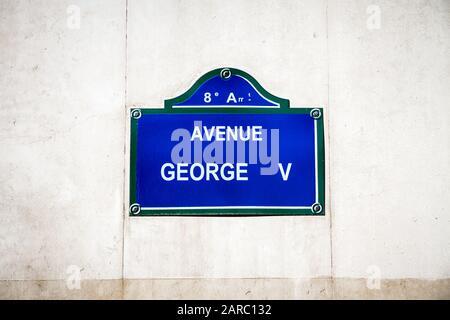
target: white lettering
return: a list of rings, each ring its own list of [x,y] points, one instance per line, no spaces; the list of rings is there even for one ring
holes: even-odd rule
[[[196,139],[203,140],[203,137],[202,136],[200,127],[196,126],[194,126],[193,135],[192,133],[191,141],[192,141]]]
[[[189,166],[189,164],[185,163],[178,163],[177,166],[177,180],[180,181],[188,181],[188,177],[186,176],[182,176],[182,174],[187,174],[188,172],[188,170],[186,169],[182,169]]]
[[[237,101],[235,97],[233,92],[230,92],[230,93],[227,99],[226,103],[230,103],[228,102],[233,101],[235,103],[237,103]]]
[[[247,174],[247,169],[242,169],[242,167],[247,167],[247,163],[237,163],[237,165],[236,180],[240,181],[244,181],[248,180],[248,177],[242,176],[240,175],[244,174]]]
[[[227,181],[237,180],[238,181],[248,181],[247,172],[248,163],[237,163],[236,166],[231,163],[225,163],[220,165],[215,163],[206,163],[206,166],[201,163],[188,164],[186,163],[179,163],[175,164],[169,163],[164,163],[161,168],[161,177],[166,181],[171,181],[176,179],[178,181],[190,181],[188,180],[199,181],[204,180],[208,181],[213,180],[218,181],[222,180]]]

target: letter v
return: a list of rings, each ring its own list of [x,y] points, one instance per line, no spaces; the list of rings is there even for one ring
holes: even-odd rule
[[[278,164],[280,171],[281,174],[284,181],[287,181],[289,177],[290,170],[292,165],[292,163],[288,163],[287,168],[287,170],[285,171],[282,164],[280,163],[278,163]]]
[[[212,126],[210,130],[210,132],[206,126],[203,127],[205,134],[206,140],[208,141],[212,141],[213,134],[215,129],[215,126]]]

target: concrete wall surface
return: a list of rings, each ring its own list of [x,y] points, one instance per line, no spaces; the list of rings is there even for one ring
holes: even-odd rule
[[[202,1],[95,0],[48,1],[0,0],[0,299],[69,298],[240,298],[247,299],[344,298],[450,298],[450,128],[450,1],[324,0]],[[290,99],[292,106],[323,106],[326,125],[326,215],[322,217],[159,217],[131,218],[127,216],[128,109],[136,105],[162,107],[163,100],[183,93],[205,72],[226,65],[247,71],[272,93]]]

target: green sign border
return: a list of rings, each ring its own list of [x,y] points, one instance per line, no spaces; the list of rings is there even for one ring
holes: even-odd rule
[[[252,76],[242,70],[231,68],[220,68],[211,71],[202,76],[187,92],[173,99],[165,100],[164,108],[131,108],[130,113],[130,157],[129,186],[129,216],[256,216],[260,215],[269,216],[296,215],[321,216],[325,215],[325,157],[324,134],[323,108],[290,108],[289,101],[275,96],[266,91]],[[317,127],[317,151],[318,173],[318,201],[309,208],[246,208],[194,209],[142,209],[136,202],[136,165],[137,143],[137,123],[140,117],[146,114],[308,114],[315,119]],[[230,70],[232,74],[240,75],[249,81],[263,96],[272,101],[279,103],[280,108],[254,107],[241,108],[243,107],[197,108],[187,107],[173,108],[173,106],[188,99],[204,82],[215,76],[220,75],[224,69]]]

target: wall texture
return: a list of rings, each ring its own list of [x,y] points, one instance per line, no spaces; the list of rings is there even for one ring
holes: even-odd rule
[[[450,123],[450,1],[422,1],[293,1],[191,1],[97,0],[49,1],[1,0],[0,5],[0,245],[0,298],[403,298],[450,298],[450,171],[449,167]],[[127,110],[135,104],[161,108],[163,100],[183,93],[202,74],[219,66],[232,66],[249,72],[272,93],[290,99],[293,106],[321,106],[325,107],[327,164],[327,204],[325,217],[261,217],[231,218],[201,217],[129,218],[125,212],[127,188]]]

